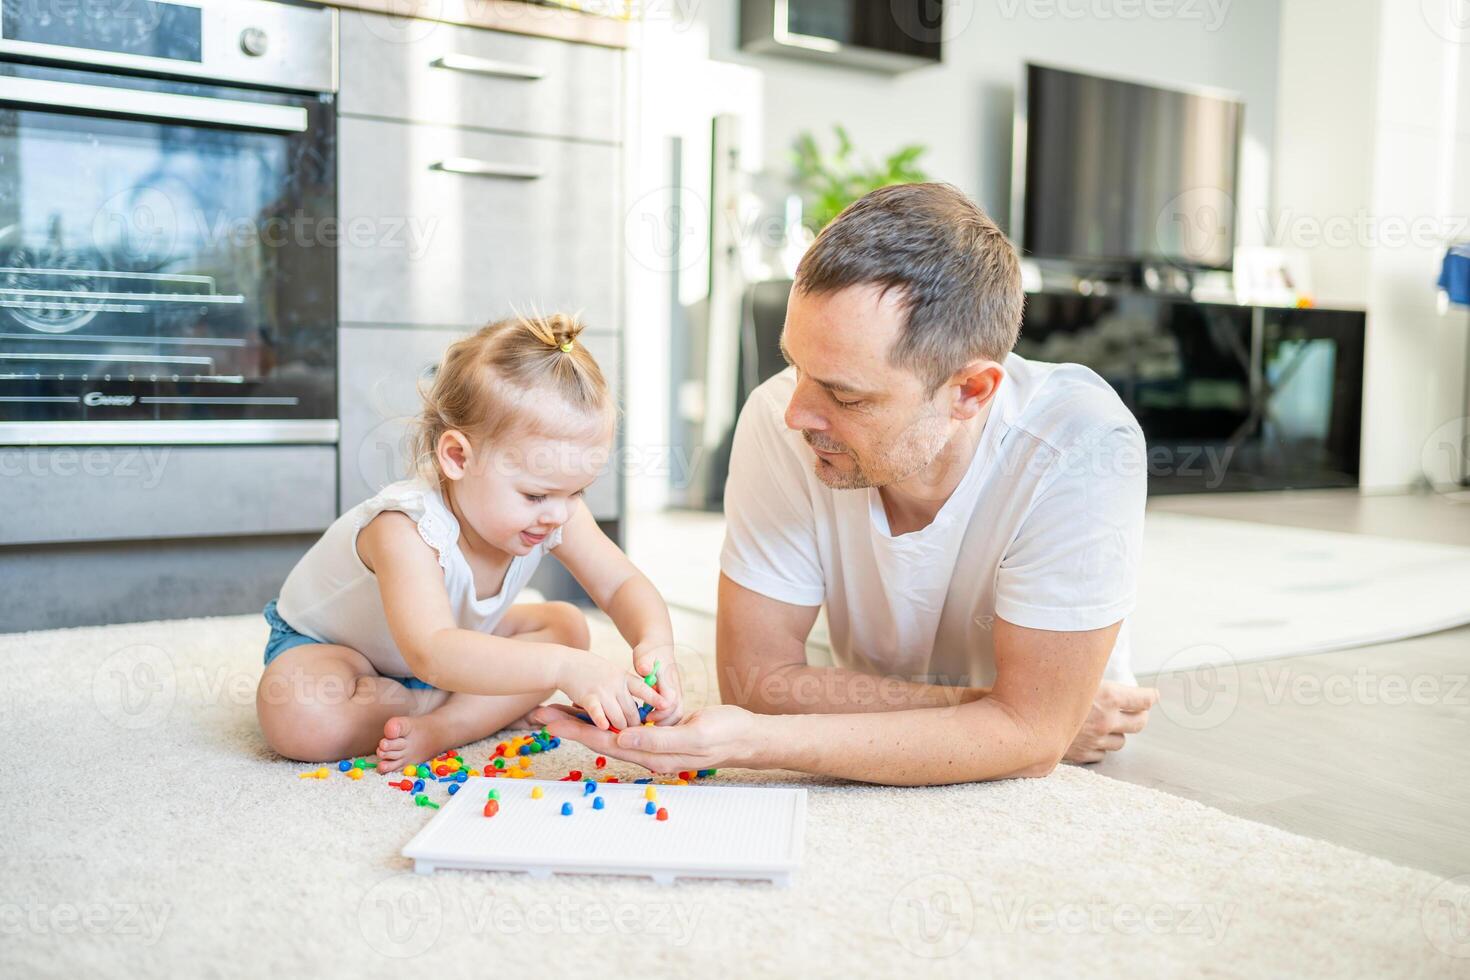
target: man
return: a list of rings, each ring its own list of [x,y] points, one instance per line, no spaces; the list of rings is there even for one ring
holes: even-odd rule
[[[1143,727],[1156,693],[1132,687],[1125,617],[1134,606],[1145,497],[1144,441],[1135,420],[1108,385],[1086,367],[1030,363],[1013,354],[1024,298],[1015,250],[985,213],[947,184],[884,187],[852,205],[824,231],[799,264],[781,345],[791,367],[753,392],[737,424],[725,502],[727,523],[717,617],[717,658],[723,704],[701,709],[681,725],[604,733],[550,707],[532,716],[597,750],[663,772],[725,765],[786,768],[889,784],[929,784],[1048,774],[1060,760],[1096,761]],[[834,666],[808,665],[804,644],[822,606],[826,606]]]

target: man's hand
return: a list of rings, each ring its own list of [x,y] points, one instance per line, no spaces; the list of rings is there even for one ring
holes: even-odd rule
[[[1158,701],[1158,690],[1150,688],[1140,688],[1104,680],[1100,684],[1087,717],[1064,757],[1064,761],[1074,763],[1094,763],[1102,760],[1106,754],[1123,748],[1126,735],[1141,732],[1147,724],[1149,709]]]
[[[543,725],[554,735],[575,740],[597,753],[627,761],[659,774],[724,767],[760,767],[756,748],[761,717],[734,705],[710,705],[688,715],[682,724],[666,726],[635,726],[617,735],[581,721],[575,709],[557,703],[536,708],[529,717],[534,724]]]

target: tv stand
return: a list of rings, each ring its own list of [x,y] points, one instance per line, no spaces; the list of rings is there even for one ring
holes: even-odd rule
[[[1361,311],[1269,307],[1203,302],[1125,287],[1091,291],[1045,289],[1029,293],[1017,353],[1031,360],[1084,363],[1110,383],[1137,417],[1148,441],[1149,492],[1162,493],[1358,486],[1365,318]]]
[[[1195,276],[1192,270],[1166,263],[1142,262],[1139,267],[1139,282],[1149,294],[1186,298],[1193,294]]]
[[[1188,298],[1194,291],[1199,270],[1163,260],[1144,260],[1114,261],[1089,264],[1029,259],[1044,289],[1060,292],[1075,292],[1085,295],[1105,295],[1117,291],[1130,291],[1164,296]]]

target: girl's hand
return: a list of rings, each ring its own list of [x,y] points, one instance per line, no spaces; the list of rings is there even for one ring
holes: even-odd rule
[[[764,768],[772,764],[765,747],[770,741],[768,729],[773,717],[757,714],[733,705],[714,704],[695,710],[682,724],[663,727],[636,727],[617,734],[597,730],[578,719],[574,709],[562,704],[548,704],[534,709],[530,716],[532,722],[546,727],[552,734],[579,741],[594,752],[642,766],[657,774],[726,767]]]
[[[659,692],[645,684],[642,677],[594,654],[586,653],[572,661],[565,670],[565,675],[558,685],[588,716],[598,729],[638,727],[638,700],[654,704],[656,710],[668,708],[668,701]]]
[[[674,655],[676,649],[672,644],[662,641],[644,641],[632,650],[634,671],[644,677],[652,673],[657,663],[656,689],[665,699],[667,706],[660,708],[657,704],[648,719],[659,725],[677,724],[682,718],[682,693],[677,662]]]

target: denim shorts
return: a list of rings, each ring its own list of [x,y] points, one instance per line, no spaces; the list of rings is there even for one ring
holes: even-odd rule
[[[263,615],[272,629],[264,650],[264,663],[268,665],[286,651],[299,646],[321,642],[299,632],[283,619],[277,611],[277,600],[273,599],[263,608]],[[434,690],[434,686],[416,677],[410,676],[403,677],[384,675],[410,689]]]

